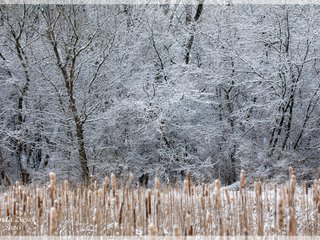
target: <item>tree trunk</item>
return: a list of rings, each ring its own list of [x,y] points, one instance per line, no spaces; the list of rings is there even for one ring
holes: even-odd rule
[[[189,28],[190,26],[190,35],[186,44],[186,52],[184,58],[185,63],[188,64],[189,64],[190,60],[190,54],[194,40],[195,36],[195,33],[196,29],[195,24],[199,19],[203,10],[203,4],[204,0],[199,0],[199,4],[198,2],[196,13],[194,17],[193,18],[191,17],[192,13],[192,6],[190,5],[186,5],[185,10],[186,8],[186,24]]]
[[[85,183],[88,184],[90,179],[89,178],[88,158],[87,157],[84,140],[84,125],[83,127],[84,122],[82,121],[77,108],[74,93],[75,68],[77,58],[77,54],[75,54],[75,47],[77,43],[78,39],[73,43],[73,48],[68,54],[66,58],[66,63],[63,64],[62,58],[58,49],[58,43],[56,40],[54,30],[49,28],[47,31],[47,36],[53,48],[55,59],[56,57],[57,65],[60,70],[64,80],[65,87],[67,91],[68,97],[68,107],[73,117],[74,122],[76,130],[77,144],[78,151],[81,169],[82,171],[82,177]],[[67,68],[68,64],[71,67]]]
[[[77,115],[74,119],[76,124],[77,141],[78,145],[78,150],[80,161],[82,171],[83,179],[85,183],[89,183],[89,171],[87,163],[88,161],[85,148],[84,139],[83,128],[83,124],[78,117]]]

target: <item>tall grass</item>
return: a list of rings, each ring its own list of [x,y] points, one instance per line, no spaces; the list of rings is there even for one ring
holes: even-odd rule
[[[70,184],[67,180],[58,184],[55,173],[50,173],[50,183],[46,186],[29,185],[24,186],[17,183],[0,196],[0,235],[66,235],[77,236],[81,235],[136,236],[150,235],[151,237],[168,235],[177,236],[215,235],[219,236],[278,235],[294,236],[299,235],[320,236],[320,204],[319,181],[315,180],[312,186],[306,181],[300,186],[297,185],[294,170],[290,169],[290,176],[288,184],[281,185],[267,184],[259,181],[249,186],[246,181],[245,171],[241,171],[240,186],[240,191],[231,191],[221,185],[219,179],[211,184],[194,185],[189,174],[181,186],[173,186],[161,185],[159,179],[155,179],[154,188],[144,188],[139,185],[134,188],[134,176],[130,175],[127,183],[121,186],[115,176],[107,177],[100,185],[91,176],[91,182],[87,186]]]

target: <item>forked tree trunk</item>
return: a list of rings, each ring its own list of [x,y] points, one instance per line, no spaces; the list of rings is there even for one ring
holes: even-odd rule
[[[76,51],[76,46],[79,39],[77,37],[73,45],[71,51],[67,52],[66,62],[64,64],[58,48],[58,42],[57,42],[54,30],[53,30],[50,25],[47,31],[47,36],[51,44],[57,63],[62,75],[68,96],[68,106],[69,110],[72,115],[76,131],[77,145],[80,163],[80,165],[82,172],[82,178],[87,185],[89,182],[89,175],[88,160],[85,147],[84,136],[84,123],[80,116],[76,103],[74,90],[75,72],[77,56]]]

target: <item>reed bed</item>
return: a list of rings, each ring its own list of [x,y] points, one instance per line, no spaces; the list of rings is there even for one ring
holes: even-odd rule
[[[132,175],[125,184],[120,184],[114,175],[105,178],[99,185],[92,176],[89,185],[72,185],[67,181],[58,184],[54,173],[50,173],[50,183],[46,186],[29,185],[24,186],[17,183],[0,196],[0,236],[12,235],[28,236],[33,235],[107,236],[208,236],[320,236],[320,204],[319,181],[315,180],[311,186],[307,181],[298,186],[294,172],[291,168],[289,183],[284,185],[266,184],[259,181],[248,187],[246,181],[245,174],[242,170],[239,191],[233,191],[221,186],[219,179],[211,184],[194,185],[189,175],[180,186],[167,186],[161,185],[159,180],[155,179],[154,188],[144,188],[139,185],[135,186],[134,179]]]

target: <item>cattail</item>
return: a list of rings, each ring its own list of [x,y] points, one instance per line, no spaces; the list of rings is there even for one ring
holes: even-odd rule
[[[225,194],[227,201],[227,202],[229,206],[231,202],[229,192],[227,188],[223,189],[225,190]]]
[[[6,216],[9,217],[10,215],[10,208],[9,195],[7,194],[4,195],[5,202]]]
[[[174,225],[173,227],[174,233],[175,236],[179,237],[183,234],[181,234],[181,230],[179,226],[178,225]]]
[[[130,179],[131,187],[135,186],[134,185],[134,177],[133,173],[130,173]]]
[[[58,202],[58,218],[57,219],[58,223],[60,223],[62,219],[63,215],[63,209],[61,199],[60,199],[56,202]]]
[[[55,187],[56,183],[56,174],[52,172],[51,171],[49,175],[50,177],[50,185],[53,187]]]
[[[151,223],[149,226],[149,231],[151,236],[154,237],[157,235],[157,229],[155,224]],[[151,238],[154,239],[156,238]]]
[[[183,190],[184,194],[187,194],[188,196],[188,182],[186,178],[183,182]]]
[[[126,184],[125,189],[125,201],[127,204],[127,208],[130,209],[129,207],[130,203],[129,198],[129,188],[128,184]]]
[[[207,186],[205,188],[205,197],[208,197],[209,195],[209,190]]]
[[[119,227],[123,222],[123,202],[122,202],[120,207],[119,214]]]
[[[27,198],[27,194],[25,191],[23,194],[23,212],[25,213],[26,212]]]
[[[156,176],[155,181],[155,188],[156,190],[160,190],[160,185],[161,187],[160,182],[160,181]]]
[[[111,176],[111,182],[113,194],[114,197],[116,195],[117,185],[117,183],[115,175],[112,173]]]
[[[50,212],[50,226],[49,224],[50,228],[49,226],[50,235],[55,235],[56,229],[56,218],[57,216],[56,209],[55,207],[51,207]]]
[[[220,209],[221,205],[221,184],[219,179],[217,180],[216,181],[216,189],[218,190],[216,190],[215,207],[216,210]]]
[[[69,181],[67,178],[64,182],[65,191],[68,192],[69,192]]]
[[[20,201],[23,199],[23,195],[22,188],[21,186],[18,186],[18,196],[19,196],[17,200],[18,201],[18,205],[20,205]]]
[[[94,177],[92,174],[90,177],[90,188],[92,192],[94,189]]]
[[[246,188],[246,182],[245,171],[243,170],[241,170],[240,177],[240,188]]]
[[[55,195],[56,179],[56,174],[52,172],[50,172],[50,187],[51,203],[52,208],[54,205]]]
[[[16,217],[17,213],[16,212],[17,208],[17,204],[15,199],[13,199],[13,217]]]
[[[226,236],[230,236],[231,234],[230,224],[228,223],[226,226]]]
[[[135,233],[137,226],[136,215],[136,211],[133,207],[133,226],[134,234],[137,234]]]
[[[185,221],[185,235],[188,236],[192,236],[192,231],[191,216],[189,209],[186,214]]]
[[[98,191],[98,193],[99,205],[102,205],[103,203],[104,196],[103,193],[103,189],[100,188]]]
[[[151,192],[149,189],[147,193],[148,203],[148,213],[150,216],[152,212],[151,211],[152,204],[151,199]]]
[[[289,167],[289,174],[290,176],[294,175],[294,169],[291,167]]]
[[[39,194],[38,197],[38,201],[37,202],[38,204],[39,218],[40,219],[43,213],[43,209],[42,206],[43,202],[41,194]]]
[[[91,210],[92,206],[92,199],[93,197],[92,192],[89,188],[88,192],[88,196],[89,200],[88,198],[89,202],[89,207]]]
[[[257,197],[261,196],[262,192],[262,185],[260,181],[259,181],[255,183],[256,187],[256,195]]]
[[[189,196],[191,193],[191,176],[189,172],[187,175],[187,190]]]
[[[16,186],[13,186],[13,198],[16,199],[17,197],[17,187],[18,183],[16,180]]]
[[[319,188],[319,184],[318,179],[315,179],[313,186],[313,200],[315,204],[316,206],[318,202]]]
[[[161,199],[161,195],[159,189],[157,192],[157,203],[160,207]]]
[[[109,178],[110,177],[106,176],[104,181],[103,184],[104,191],[106,194],[109,190]]]
[[[212,222],[212,216],[210,211],[207,211],[206,219],[209,224]]]
[[[5,205],[6,212],[6,216],[9,217],[10,215],[10,207],[9,203],[6,202]]]
[[[305,195],[308,195],[308,192],[309,182],[310,181],[306,180],[304,182],[304,191]]]
[[[145,197],[145,207],[146,219],[148,219],[149,215],[149,208],[148,203],[149,205],[148,197]]]
[[[296,233],[297,228],[295,216],[294,211],[295,210],[291,207],[289,210],[289,228],[288,233],[289,231],[289,236],[296,236],[297,234],[296,235],[297,231]]]
[[[4,195],[5,203],[9,203],[9,196],[6,192]]]
[[[296,184],[296,176],[295,175],[291,175],[291,196],[294,196]]]
[[[201,207],[204,212],[205,209],[205,200],[203,196],[201,196]]]
[[[99,211],[97,211],[97,208],[94,208],[93,213],[93,224],[96,224],[94,225],[98,224],[99,220]]]
[[[282,196],[279,201],[279,208],[278,206],[279,212],[278,214],[279,218],[279,228],[280,230],[283,229],[284,225],[284,205],[283,196]]]

